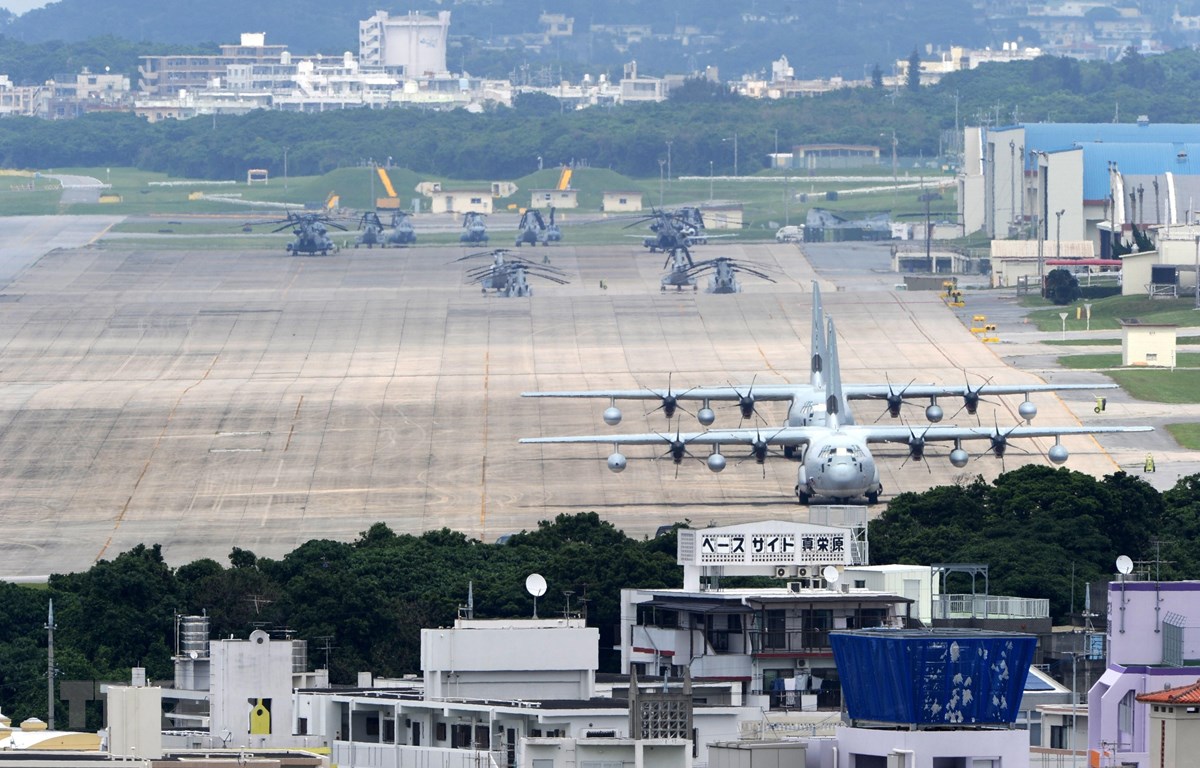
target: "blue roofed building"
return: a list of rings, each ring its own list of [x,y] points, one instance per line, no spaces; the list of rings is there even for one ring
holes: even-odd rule
[[[1132,124],[1027,123],[997,128],[967,128],[964,166],[959,179],[959,209],[967,232],[983,229],[994,239],[1041,239],[1048,256],[1056,243],[1067,241],[1091,241],[1101,259],[1111,254],[1108,232],[1128,233],[1131,227],[1184,225],[1192,219],[1193,200],[1200,201],[1200,124],[1154,124],[1143,118]]]

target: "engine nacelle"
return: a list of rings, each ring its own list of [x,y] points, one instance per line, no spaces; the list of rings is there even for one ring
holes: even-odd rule
[[[956,448],[951,451],[949,458],[952,465],[957,468],[962,468],[966,466],[969,460],[969,456],[968,452],[961,448]]]
[[[614,451],[608,458],[607,463],[608,469],[614,473],[619,473],[625,470],[627,463],[626,457],[619,452]]]
[[[707,459],[706,462],[708,469],[714,473],[718,473],[722,471],[726,468],[727,462],[725,458],[722,454],[713,452]]]
[[[926,445],[924,438],[911,438],[908,442],[909,454],[909,458],[915,461],[922,461]]]
[[[1021,418],[1027,422],[1031,422],[1038,412],[1037,406],[1033,402],[1026,400],[1019,405],[1018,412]]]
[[[703,426],[707,427],[712,425],[715,421],[716,416],[714,410],[707,406],[700,409],[697,413],[698,422]]]
[[[931,403],[925,410],[925,414],[928,421],[932,423],[938,423],[943,419],[944,415],[943,409],[935,403]]]
[[[621,422],[623,414],[621,410],[615,406],[611,406],[604,411],[603,416],[604,422],[609,426],[617,426]]]
[[[1064,446],[1059,443],[1057,443],[1048,450],[1048,457],[1051,462],[1057,465],[1060,465],[1066,462],[1069,457],[1069,452]]]

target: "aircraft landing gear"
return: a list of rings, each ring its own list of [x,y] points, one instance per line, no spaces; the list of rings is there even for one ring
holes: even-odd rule
[[[807,506],[811,500],[811,494],[804,492],[798,484],[795,488],[799,504]]]
[[[879,492],[865,494],[869,505],[873,505],[878,503],[879,497]]]
[[[786,459],[790,459],[794,458],[795,454],[795,446],[784,446],[784,456]]]

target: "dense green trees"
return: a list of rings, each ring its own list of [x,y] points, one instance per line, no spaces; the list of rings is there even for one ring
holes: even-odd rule
[[[546,166],[580,161],[636,177],[655,177],[668,139],[672,142],[672,167],[678,174],[707,175],[711,161],[717,174],[733,172],[731,144],[721,140],[738,134],[739,171],[750,174],[764,168],[769,153],[801,143],[827,142],[877,144],[895,131],[900,157],[936,157],[946,132],[959,123],[1002,123],[1018,120],[1110,121],[1117,110],[1128,121],[1143,113],[1158,122],[1193,120],[1199,98],[1191,85],[1200,73],[1200,52],[1180,51],[1145,62],[1131,54],[1114,65],[1045,57],[1029,62],[987,65],[948,76],[937,86],[897,90],[877,88],[842,89],[816,97],[775,101],[741,98],[704,80],[690,80],[666,103],[565,111],[552,96],[520,96],[513,108],[496,107],[482,114],[404,109],[335,111],[315,115],[271,112],[150,124],[131,115],[89,115],[78,120],[53,122],[16,118],[0,119],[0,165],[7,167],[130,166],[191,178],[238,179],[252,166],[282,175],[283,147],[289,147],[289,173],[310,175],[391,156],[394,164],[431,176],[470,179],[518,178],[534,170],[538,156]]]
[[[48,599],[55,602],[57,667],[61,679],[125,680],[132,666],[145,666],[151,679],[170,678],[176,614],[208,614],[212,635],[245,637],[254,627],[287,628],[308,642],[314,664],[325,664],[325,645],[333,681],[347,682],[361,669],[390,676],[418,671],[420,629],[450,625],[472,592],[476,617],[530,616],[533,606],[522,585],[528,573],[543,573],[550,587],[538,606],[540,616],[560,616],[568,603],[601,631],[601,665],[615,669],[611,648],[618,643],[620,588],[679,585],[674,533],[647,540],[633,540],[592,512],[549,520],[500,544],[487,544],[446,529],[419,535],[399,535],[378,522],[352,542],[312,540],[276,560],[234,547],[228,567],[208,558],[171,569],[157,546],[139,546],[85,572],[53,576],[45,590],[0,583],[0,701],[13,717],[45,716],[46,686],[45,625]],[[992,485],[979,480],[897,496],[870,529],[872,563],[980,562],[990,564],[991,594],[1050,598],[1053,616],[1062,618],[1081,603],[1085,583],[1110,579],[1118,554],[1141,560],[1160,558],[1162,579],[1197,578],[1200,569],[1195,543],[1200,533],[1200,475],[1186,477],[1163,495],[1141,480],[1120,472],[1099,480],[1077,472],[1031,465],[1000,476]]]
[[[321,648],[328,644],[331,675],[335,681],[351,681],[360,669],[387,676],[418,672],[420,629],[450,625],[473,591],[476,617],[530,616],[534,606],[523,585],[528,573],[542,572],[551,588],[538,607],[541,616],[562,615],[569,589],[572,611],[585,610],[589,624],[601,628],[603,649],[615,645],[622,586],[677,586],[681,574],[675,563],[674,534],[650,542],[631,539],[592,512],[542,523],[536,530],[517,534],[505,545],[485,544],[447,529],[418,536],[398,535],[379,522],[350,543],[313,539],[276,561],[235,547],[228,568],[208,558],[173,569],[165,564],[159,546],[141,546],[83,572],[53,576],[46,591],[0,583],[0,701],[13,717],[45,716],[46,676],[45,625],[49,598],[55,602],[57,667],[61,679],[127,680],[131,666],[145,666],[150,679],[171,678],[175,615],[207,613],[213,637],[246,636],[254,627],[287,628],[308,641],[314,663],[325,663]]]
[[[1163,567],[1163,578],[1195,578],[1200,571],[1200,558],[1192,551],[1200,518],[1200,477],[1183,478],[1173,490],[1161,495],[1142,480],[1121,472],[1099,479],[1067,469],[1030,465],[1000,476],[992,486],[979,479],[963,485],[937,488],[921,494],[902,494],[891,501],[886,512],[870,526],[871,553],[873,563],[977,562],[990,564],[991,594],[1050,598],[1052,615],[1062,620],[1070,612],[1072,575],[1074,571],[1075,607],[1082,606],[1083,584],[1111,578],[1118,554],[1146,560],[1154,555],[1152,541],[1164,537],[1174,543],[1175,562]]]

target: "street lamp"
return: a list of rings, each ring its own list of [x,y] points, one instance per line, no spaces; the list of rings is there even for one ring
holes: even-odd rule
[[[1055,255],[1056,259],[1061,259],[1061,216],[1065,213],[1065,209],[1055,211],[1056,219],[1056,250]]]
[[[670,181],[672,177],[671,166],[671,160],[672,140],[667,140],[666,145],[668,150],[667,159],[667,180]]]
[[[1062,324],[1062,332],[1061,339],[1065,341],[1065,329],[1066,319],[1069,313],[1065,312],[1061,312],[1057,314],[1059,314]]]
[[[284,190],[287,191],[288,187],[288,155],[289,147],[285,146],[283,150],[283,159],[284,181]]]
[[[711,202],[713,199],[713,162],[714,161],[710,160],[710,188],[709,201]],[[1200,237],[1197,238],[1198,246],[1198,253],[1200,253]]]
[[[663,199],[664,195],[664,189],[663,185],[664,181],[664,172],[665,160],[659,158],[660,172],[660,193],[659,208],[663,207],[664,201]]]
[[[1085,316],[1086,322],[1086,326],[1085,330],[1090,331],[1090,327],[1091,303],[1085,303],[1084,306]]]
[[[735,131],[732,138],[725,138],[721,140],[723,142],[733,141],[734,178],[738,176],[738,133]]]

